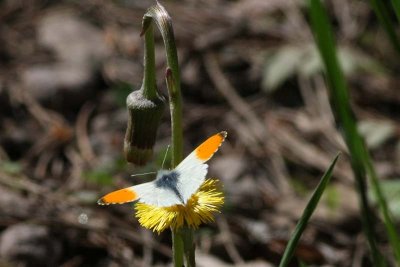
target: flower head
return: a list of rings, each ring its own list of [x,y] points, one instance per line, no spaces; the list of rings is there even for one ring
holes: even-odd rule
[[[223,192],[219,189],[219,180],[215,179],[206,179],[197,192],[192,195],[185,205],[176,205],[168,207],[159,207],[139,202],[135,204],[136,216],[143,227],[150,229],[159,233],[170,227],[176,229],[185,225],[191,228],[197,228],[202,223],[210,222],[214,220],[213,212],[219,212],[219,211],[224,202]]]

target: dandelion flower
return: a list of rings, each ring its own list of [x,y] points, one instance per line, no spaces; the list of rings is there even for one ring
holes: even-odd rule
[[[150,205],[139,201],[135,204],[136,216],[140,224],[144,227],[159,233],[168,228],[177,229],[185,225],[194,229],[198,228],[200,224],[214,221],[214,213],[219,212],[224,202],[224,196],[219,186],[219,180],[215,179],[206,179],[197,191],[190,198],[184,206],[180,204],[167,207],[159,207],[154,205]]]

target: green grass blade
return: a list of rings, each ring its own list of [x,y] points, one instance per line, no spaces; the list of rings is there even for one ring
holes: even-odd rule
[[[323,61],[325,66],[331,99],[332,108],[335,113],[336,120],[342,130],[350,155],[351,164],[354,174],[356,182],[358,194],[360,199],[360,207],[364,231],[370,247],[374,267],[375,266],[386,266],[385,262],[380,253],[377,247],[374,229],[374,222],[367,196],[367,184],[365,164],[365,156],[366,150],[362,139],[358,132],[355,118],[351,109],[350,104],[347,85],[342,70],[339,65],[336,53],[332,31],[325,9],[322,6],[320,0],[309,0],[310,4],[310,10],[311,22],[316,42]]]
[[[392,249],[398,265],[400,265],[400,240],[394,223],[393,222],[392,217],[390,213],[386,199],[383,193],[375,170],[369,154],[366,150],[365,156],[365,160],[367,172],[370,178],[371,186],[376,196],[377,201],[384,220],[385,227],[388,234]]]
[[[392,0],[391,2],[397,17],[397,18],[400,23],[400,0]]]
[[[299,221],[296,226],[291,238],[288,243],[283,256],[279,265],[279,267],[287,267],[293,255],[298,243],[301,236],[309,220],[318,204],[319,201],[332,175],[333,169],[338,159],[339,153],[334,159],[328,169],[322,177],[320,181],[311,198],[307,204]]]
[[[378,0],[370,0],[370,4],[372,7],[379,21],[384,28],[393,46],[400,55],[400,43],[396,33],[396,31],[393,25],[395,25],[394,24],[391,20],[390,12],[384,2],[386,1]],[[395,10],[398,17],[399,18],[398,14],[398,10]],[[395,2],[399,2],[397,1],[392,1],[393,6]]]

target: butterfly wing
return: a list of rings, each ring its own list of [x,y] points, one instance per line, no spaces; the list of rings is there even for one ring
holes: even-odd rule
[[[178,204],[182,204],[182,200],[178,196],[172,192],[167,188],[163,188],[157,187],[154,181],[145,183],[114,191],[110,193],[99,199],[97,203],[100,205],[121,204],[131,202],[138,200],[141,202],[151,205],[162,207],[165,206],[172,206]]]
[[[218,150],[221,145],[227,136],[227,132],[226,131],[222,131],[222,132],[216,134],[210,137],[200,145],[181,162],[177,167],[178,168],[182,168],[189,167],[195,165],[199,165],[204,163],[208,161]]]
[[[140,202],[159,207],[167,207],[179,204],[183,204],[181,199],[170,188],[157,186],[155,181],[151,181],[153,182],[138,185],[134,188],[139,192],[140,198]]]
[[[101,205],[120,204],[131,202],[137,200],[146,192],[151,192],[150,190],[152,186],[150,181],[149,183],[145,183],[141,185],[141,187],[137,191],[138,186],[133,186],[111,192],[101,198],[97,201],[97,204]]]
[[[223,131],[210,137],[200,145],[179,164],[176,168],[176,171],[180,174],[179,181],[179,190],[185,203],[198,189],[204,181],[207,174],[208,166],[205,162],[207,162],[215,153],[219,148],[227,136],[227,132]]]
[[[200,164],[191,166],[185,165],[181,165],[179,169],[177,168],[178,173],[179,171],[179,177],[178,190],[180,193],[183,200],[185,204],[189,198],[196,192],[204,181],[207,174],[208,166],[207,164]]]
[[[185,204],[188,199],[195,193],[203,182],[207,173],[208,167],[205,163],[213,156],[227,136],[227,133],[223,131],[214,135],[209,138],[199,146],[178,165],[175,170],[179,174],[177,188],[178,194],[169,187],[156,186],[156,180],[111,192],[100,199],[96,202],[101,205],[117,204],[121,204],[135,201],[140,199],[140,202],[160,207],[166,207],[181,204]]]

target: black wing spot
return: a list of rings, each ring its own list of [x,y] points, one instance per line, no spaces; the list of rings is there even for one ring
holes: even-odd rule
[[[158,178],[156,179],[155,184],[157,186],[155,187],[168,189],[174,192],[182,202],[183,204],[184,202],[183,198],[182,196],[178,190],[177,185],[178,185],[179,173],[174,171],[171,171],[171,172],[164,174]]]
[[[163,175],[157,179],[156,179],[155,183],[157,187],[164,188],[176,188],[177,186],[179,175],[177,172],[173,171]]]

